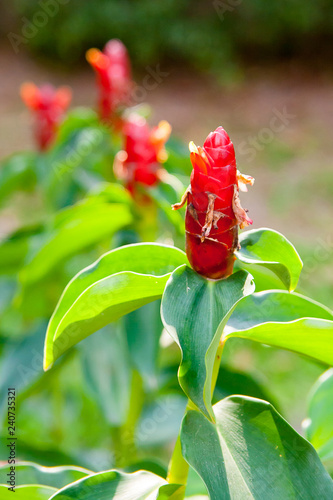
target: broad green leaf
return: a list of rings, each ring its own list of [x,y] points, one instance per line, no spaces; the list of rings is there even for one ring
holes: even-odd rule
[[[53,494],[57,492],[56,488],[38,485],[23,485],[15,487],[15,493],[8,490],[8,486],[2,485],[0,483],[0,496],[1,500],[11,500],[14,498],[17,500],[48,500]]]
[[[58,500],[69,500],[73,499],[88,500],[166,500],[182,488],[177,485],[168,485],[164,479],[149,472],[145,471],[141,471],[130,474],[128,474],[114,470],[95,474],[70,485],[57,492],[50,498]]]
[[[104,255],[97,261],[74,277],[68,285],[62,295],[48,326],[45,348],[44,368],[49,368],[58,357],[70,347],[97,330],[118,319],[122,316],[148,303],[160,298],[170,274],[173,270],[186,262],[186,255],[177,248],[156,244],[137,244],[119,248]]]
[[[47,241],[20,273],[20,280],[25,285],[30,285],[36,282],[42,278],[56,266],[59,262],[81,250],[103,240],[131,222],[132,218],[129,208],[123,204],[110,204],[101,202],[99,203],[95,202],[80,204],[64,211],[59,214],[56,219],[56,224]]]
[[[70,466],[48,467],[43,466],[30,462],[16,462],[15,466],[16,486],[25,485],[41,485],[59,489],[92,473],[91,471],[78,467]],[[0,483],[6,484],[8,478],[7,475],[10,471],[10,465],[7,464],[0,467]]]
[[[331,368],[324,373],[318,380],[314,386],[309,397],[308,416],[304,425],[307,438],[316,449],[320,457],[324,461],[333,460],[333,369]]]
[[[333,314],[329,309],[314,301],[296,293],[291,294],[285,291],[273,291],[271,292],[261,292],[245,298],[238,304],[228,323],[228,328],[224,333],[225,340],[233,337],[237,337],[251,340],[296,352],[313,358],[328,364],[333,364]]]
[[[283,283],[289,291],[295,290],[303,264],[295,248],[283,235],[276,231],[263,228],[261,229],[247,231],[241,234],[239,240],[241,246],[240,250],[236,252],[236,255],[241,262],[245,264],[253,264],[266,267],[275,273]]]
[[[225,279],[216,281],[205,279],[186,266],[182,266],[173,273],[168,282],[163,295],[161,310],[163,324],[169,333],[178,344],[182,353],[182,359],[178,374],[179,382],[183,390],[193,403],[209,418],[214,418],[211,405],[211,390],[213,367],[216,353],[223,329],[238,301],[255,290],[251,276],[243,269]]]
[[[184,418],[181,433],[182,450],[185,458],[203,479],[207,487],[211,500],[248,500],[253,499],[260,500],[293,499],[311,500],[315,498],[326,500],[333,498],[333,483],[312,446],[293,429],[276,411],[270,404],[264,401],[240,396],[234,396],[222,400],[213,407],[216,419],[216,424],[209,421],[199,412],[190,409]]]

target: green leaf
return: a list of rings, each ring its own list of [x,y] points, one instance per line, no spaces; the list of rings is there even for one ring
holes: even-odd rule
[[[71,280],[62,295],[48,326],[45,348],[44,368],[49,368],[57,358],[70,347],[97,330],[118,319],[122,316],[148,303],[160,298],[170,274],[173,270],[186,262],[186,255],[178,249],[170,246],[149,243],[125,246],[107,253],[92,265],[82,271]]]
[[[203,479],[207,487],[211,500],[255,499],[259,500],[294,499],[311,500],[315,498],[326,500],[333,498],[333,483],[312,446],[293,429],[276,411],[268,402],[240,396],[234,396],[222,400],[213,407],[216,419],[216,424],[209,421],[197,411],[190,410],[184,418],[181,431],[182,452],[185,458]]]
[[[50,498],[58,500],[70,500],[74,498],[82,500],[146,500],[167,500],[173,494],[182,488],[178,485],[168,485],[164,479],[156,475],[146,471],[141,471],[130,474],[128,474],[114,470],[98,473],[69,485],[56,493]]]
[[[245,298],[238,304],[236,310],[230,318],[228,324],[228,328],[224,333],[224,340],[234,337],[238,337],[289,350],[308,356],[327,364],[333,364],[333,314],[329,309],[314,301],[296,293],[291,294],[285,291],[276,291],[272,292],[261,292]]]
[[[314,386],[309,397],[308,416],[305,422],[306,437],[316,449],[320,457],[324,461],[333,460],[333,379],[333,370],[332,368],[323,373]]]
[[[35,283],[46,275],[61,261],[85,248],[97,243],[108,237],[131,222],[132,218],[129,208],[123,204],[109,204],[93,200],[90,202],[82,203],[65,210],[57,216],[54,228],[45,244],[39,250],[21,272],[20,277],[21,282],[26,286]]]
[[[92,473],[91,471],[78,467],[70,466],[50,467],[46,467],[30,462],[16,462],[15,467],[15,481],[17,486],[24,485],[40,485],[47,486],[59,489]],[[7,464],[0,467],[0,483],[5,484],[8,479],[7,475],[10,470],[10,465]]]
[[[253,264],[266,267],[275,273],[290,292],[296,288],[303,264],[295,248],[283,235],[276,231],[269,229],[262,228],[262,229],[247,231],[241,234],[239,241],[242,248],[235,254],[243,264]]]
[[[251,276],[243,269],[225,279],[216,281],[205,279],[187,267],[183,266],[175,271],[170,278],[164,292],[161,309],[162,320],[166,329],[178,344],[182,352],[182,359],[178,374],[179,382],[183,390],[193,403],[209,418],[214,418],[211,405],[211,391],[213,368],[216,353],[223,329],[238,301],[255,290]]]
[[[15,493],[8,490],[8,486],[2,485],[0,483],[0,494],[1,500],[11,500],[14,498],[17,500],[48,500],[53,494],[57,492],[56,488],[38,485],[23,485],[15,487]]]

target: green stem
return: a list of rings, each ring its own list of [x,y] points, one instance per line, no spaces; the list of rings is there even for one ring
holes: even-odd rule
[[[173,500],[183,500],[185,497],[185,488],[187,481],[189,469],[189,466],[182,454],[180,435],[178,436],[170,462],[168,471],[167,480],[170,484],[179,484],[184,486],[184,488],[179,491]],[[216,354],[213,368],[211,392],[213,397],[214,391],[219,371],[222,353],[225,341],[223,341],[221,336],[221,338]],[[187,405],[185,413],[190,409],[194,408],[190,401],[189,401]]]

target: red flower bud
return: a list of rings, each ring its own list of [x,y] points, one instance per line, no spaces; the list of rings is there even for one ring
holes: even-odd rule
[[[172,129],[167,121],[161,121],[156,128],[155,126],[151,131],[145,119],[133,114],[123,127],[124,141],[124,150],[117,153],[114,165],[114,170],[117,177],[125,180],[127,188],[134,194],[136,182],[148,186],[154,186],[159,180],[161,165],[167,157],[164,145],[168,139]]]
[[[186,228],[186,250],[189,261],[194,270],[205,277],[213,279],[220,279],[229,276],[232,272],[235,258],[234,253],[238,246],[238,227],[242,228],[252,223],[245,210],[241,207],[239,199],[239,189],[248,184],[252,185],[254,181],[253,177],[241,175],[237,170],[234,148],[228,135],[222,127],[218,127],[215,131],[209,134],[202,148],[190,143],[190,156],[193,167],[190,185],[181,202],[172,207],[177,210],[187,202],[187,206],[185,222]]]
[[[109,41],[102,51],[93,48],[87,51],[86,57],[88,61],[94,69],[96,73],[99,93],[99,112],[101,120],[109,121],[113,116],[118,107],[129,103],[130,91],[132,87],[130,63],[127,51],[125,47],[120,40],[115,39]]]
[[[55,138],[59,126],[70,103],[72,95],[71,89],[65,86],[55,89],[52,85],[48,84],[38,87],[32,83],[26,83],[21,86],[20,93],[23,101],[32,112],[34,116],[34,125],[36,142],[40,150],[46,150]]]

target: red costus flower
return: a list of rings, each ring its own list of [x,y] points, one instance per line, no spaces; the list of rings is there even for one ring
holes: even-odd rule
[[[238,246],[238,227],[242,228],[252,223],[245,210],[241,207],[239,199],[239,189],[246,190],[246,184],[253,184],[254,180],[252,177],[243,175],[237,171],[234,147],[228,135],[222,127],[218,127],[215,131],[209,134],[202,148],[190,143],[190,156],[193,167],[190,185],[180,203],[173,205],[173,209],[178,209],[187,202],[187,206],[185,222],[186,230],[186,252],[190,263],[194,270],[205,277],[213,279],[220,279],[229,276],[232,272],[235,258],[234,253]]]
[[[71,89],[65,86],[55,89],[51,84],[46,84],[39,87],[32,83],[28,82],[22,85],[20,91],[21,97],[26,106],[31,110],[34,116],[34,120],[35,136],[37,144],[40,150],[46,150],[55,138],[59,126],[70,103],[72,95]]]
[[[161,121],[157,126],[150,130],[149,126],[144,118],[134,115],[123,125],[124,145],[124,150],[118,152],[115,158],[114,169],[116,176],[124,180],[128,189],[134,194],[136,182],[148,186],[153,186],[159,181],[162,168],[160,164],[165,161],[167,157],[164,145],[171,133],[171,127],[167,121]]]
[[[97,80],[99,92],[99,113],[102,120],[110,120],[118,107],[129,103],[130,92],[132,87],[130,63],[126,48],[120,40],[115,39],[109,41],[104,48],[102,53],[100,50],[93,48],[87,51],[86,57],[88,61],[94,69],[97,75]]]

